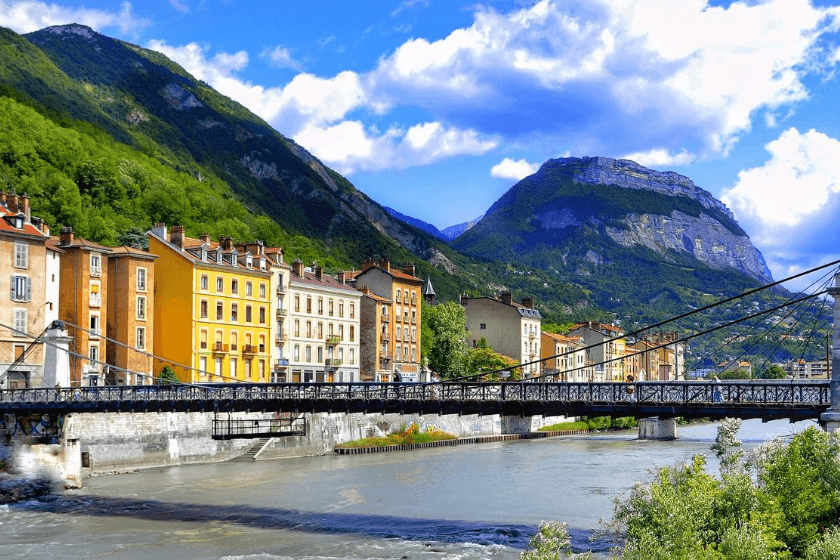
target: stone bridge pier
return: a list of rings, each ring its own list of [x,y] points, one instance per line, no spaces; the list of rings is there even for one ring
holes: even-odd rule
[[[676,418],[665,418],[651,417],[649,418],[642,418],[638,420],[638,439],[643,440],[672,440],[676,439]]]
[[[834,299],[832,345],[830,371],[830,408],[820,416],[820,424],[827,432],[834,432],[840,430],[840,300],[840,273],[834,277],[834,285],[828,288],[828,292]]]

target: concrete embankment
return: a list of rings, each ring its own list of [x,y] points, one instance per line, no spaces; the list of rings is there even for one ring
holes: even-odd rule
[[[91,475],[123,472],[144,468],[231,460],[246,455],[256,443],[254,439],[213,440],[213,421],[219,417],[211,413],[155,412],[142,414],[120,413],[74,414],[62,419],[61,431],[62,449],[76,452],[70,462],[79,461],[81,473]],[[564,417],[512,417],[465,415],[419,415],[322,413],[306,415],[306,436],[274,437],[264,443],[257,454],[260,459],[324,455],[330,453],[339,445],[357,439],[387,435],[415,422],[422,430],[433,427],[462,438],[516,434],[529,434],[544,426],[563,421]],[[20,455],[30,454],[42,457],[59,457],[64,456],[46,446],[28,444],[23,437],[16,444]],[[267,420],[275,418],[273,413],[231,413],[233,420]],[[64,467],[61,477],[67,478],[69,471]]]

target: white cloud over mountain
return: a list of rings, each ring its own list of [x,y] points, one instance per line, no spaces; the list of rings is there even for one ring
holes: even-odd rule
[[[524,159],[516,160],[506,157],[492,168],[490,173],[492,177],[497,178],[509,179],[518,181],[536,172],[541,164],[528,162]]]
[[[107,28],[117,28],[121,33],[131,36],[151,23],[149,19],[140,17],[135,14],[132,4],[126,1],[119,4],[119,9],[115,11],[63,6],[59,4],[35,1],[0,0],[0,26],[9,27],[19,33],[26,33],[36,31],[50,26],[61,25],[73,22],[88,26],[96,30],[101,30]]]

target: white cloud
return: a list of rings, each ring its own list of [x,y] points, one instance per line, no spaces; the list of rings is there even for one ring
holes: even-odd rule
[[[308,149],[320,159],[329,163],[343,174],[350,174],[356,171],[373,171],[392,168],[398,169],[427,164],[457,155],[480,155],[498,146],[500,138],[481,135],[474,131],[448,128],[436,122],[418,124],[404,131],[394,127],[381,134],[372,129],[367,129],[360,121],[343,121],[335,125],[323,127],[309,126],[293,137],[295,141]]]
[[[272,48],[267,48],[263,50],[260,56],[269,60],[275,67],[288,68],[298,71],[303,71],[302,65],[293,58],[289,49],[278,45]]]
[[[797,226],[805,219],[826,208],[829,198],[840,192],[840,141],[812,129],[803,135],[793,127],[765,146],[772,157],[761,166],[741,171],[733,188],[724,192],[721,199],[732,208],[740,219],[760,222],[765,238],[780,228]]]
[[[182,13],[186,13],[190,11],[190,7],[188,3],[182,0],[168,0],[171,7],[177,11]]]
[[[98,31],[108,28],[117,28],[122,34],[133,35],[149,25],[151,20],[135,15],[131,2],[122,2],[118,11],[111,11],[85,8],[81,7],[67,7],[52,3],[33,1],[0,0],[0,26],[8,27],[19,33],[27,33],[39,30],[46,27],[74,23],[86,25]]]
[[[637,152],[625,155],[622,159],[629,159],[647,167],[657,168],[687,165],[695,161],[696,156],[688,152],[684,149],[678,153],[674,154],[663,148],[657,148],[642,152]]]
[[[527,162],[525,159],[515,160],[506,156],[501,162],[492,167],[490,173],[492,177],[496,178],[509,179],[518,181],[536,172],[539,168],[539,164]]]

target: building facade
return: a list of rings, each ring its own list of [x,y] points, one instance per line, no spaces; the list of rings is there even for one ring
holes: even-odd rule
[[[484,338],[493,350],[511,358],[522,364],[522,379],[540,376],[541,342],[541,315],[534,307],[534,298],[523,298],[522,303],[514,302],[510,291],[504,291],[497,297],[484,297],[472,298],[461,295],[460,302],[465,310],[467,328],[472,346],[476,346],[480,339]]]
[[[307,269],[300,260],[294,260],[289,278],[290,299],[289,328],[289,382],[356,382],[360,380],[360,293],[353,288],[324,273],[322,267],[314,264]]]
[[[288,332],[290,291],[289,286],[291,267],[284,262],[284,253],[281,247],[265,248],[265,253],[269,260],[271,279],[270,293],[272,294],[273,322],[270,336],[272,369],[271,376],[271,382],[277,383],[286,382],[290,379],[290,364],[288,348]]]
[[[393,316],[391,300],[375,294],[366,287],[361,289],[360,311],[360,331],[361,371],[362,381],[381,382],[390,382],[394,380],[393,357],[390,350],[392,336],[391,320]]]
[[[154,375],[153,367],[154,341],[154,288],[156,255],[129,247],[117,247],[109,254],[107,264],[108,271],[106,292],[108,300],[106,328],[107,335],[106,360],[109,366],[105,381],[110,385],[139,385],[152,383]]]
[[[108,314],[108,299],[107,295],[108,277],[107,259],[112,252],[111,248],[75,236],[72,227],[62,227],[59,237],[50,239],[63,253],[60,260],[61,280],[59,311],[59,319],[64,322],[73,341],[70,346],[70,385],[94,386],[104,384],[107,371],[106,352],[106,325]]]
[[[165,366],[171,366],[181,382],[269,382],[271,352],[268,345],[271,329],[269,313],[272,303],[269,291],[271,276],[267,259],[264,254],[241,251],[234,246],[231,238],[223,237],[214,243],[206,233],[197,239],[186,237],[182,227],[175,225],[169,233],[165,224],[157,224],[149,234],[149,252],[160,257],[156,264],[154,314],[155,319],[154,340],[156,374]]]
[[[388,259],[383,258],[377,261],[369,260],[362,263],[362,270],[358,272],[345,272],[344,278],[352,280],[358,290],[366,289],[371,293],[391,301],[388,333],[391,337],[387,343],[388,354],[393,357],[389,360],[393,373],[391,381],[420,382],[422,374],[420,360],[420,329],[422,318],[422,295],[423,281],[416,276],[416,269],[414,263],[404,263],[402,269],[392,267]]]
[[[581,337],[586,347],[590,347],[587,359],[594,364],[593,376],[595,381],[599,382],[608,381],[617,382],[626,381],[623,369],[623,359],[625,352],[625,343],[623,330],[616,326],[595,322],[587,322],[574,325],[570,330],[569,335]]]
[[[580,337],[571,337],[560,334],[541,332],[541,356],[543,360],[543,375],[546,381],[583,382],[593,381],[593,368],[587,363],[584,343]]]
[[[32,217],[28,197],[2,191],[0,195],[0,284],[7,288],[4,305],[0,305],[0,388],[17,388],[40,387],[43,376],[44,347],[34,342],[57,315],[58,301],[56,294],[60,271],[56,272],[55,262],[57,251],[46,249],[50,230],[40,219]]]

